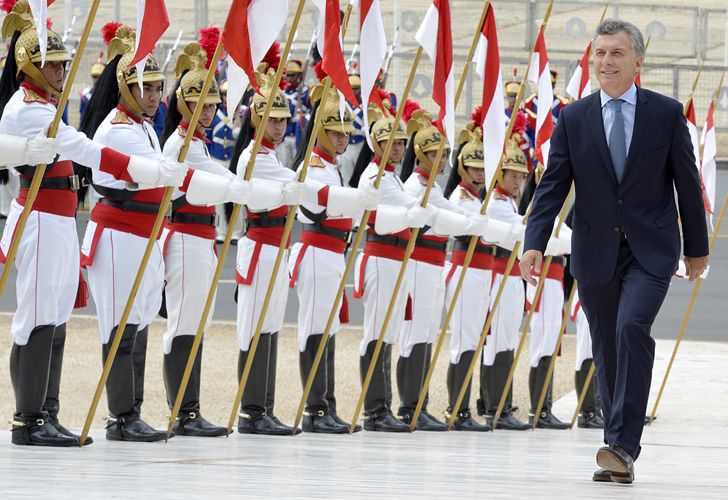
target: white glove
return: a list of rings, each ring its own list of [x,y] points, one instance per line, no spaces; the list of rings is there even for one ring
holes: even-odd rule
[[[187,171],[187,167],[171,158],[164,158],[159,161],[132,155],[126,170],[135,183],[153,186],[159,186],[178,187],[183,184]]]
[[[485,237],[489,232],[489,220],[488,216],[478,213],[469,217],[466,223],[465,228],[466,231],[465,234],[478,236],[481,237]]]
[[[250,182],[252,186],[250,197],[246,204],[248,208],[254,211],[262,211],[274,209],[286,204],[284,197],[284,183],[265,179],[252,179]]]
[[[32,139],[26,143],[26,148],[25,164],[31,165],[46,164],[53,162],[57,155],[59,144],[57,138],[51,138],[47,137],[51,124],[49,123]]]
[[[431,215],[427,208],[423,208],[419,205],[415,205],[413,208],[407,209],[406,213],[407,227],[414,228],[421,228],[425,226],[428,222],[431,217]]]
[[[566,231],[567,227],[563,226],[558,237],[552,235],[549,240],[545,253],[545,255],[549,255],[556,256],[570,254],[571,252],[571,230]]]
[[[467,216],[445,209],[440,209],[437,214],[436,219],[432,227],[433,230],[436,234],[446,236],[460,236],[468,233],[466,228],[468,220]]]
[[[374,225],[374,229],[377,234],[384,235],[397,233],[408,229],[408,219],[407,215],[408,209],[402,206],[390,205],[383,204],[377,207],[376,217]]]
[[[492,218],[488,218],[488,228],[486,234],[483,238],[486,242],[495,243],[504,248],[510,236],[511,230],[511,225],[505,222]]]
[[[343,216],[354,216],[363,210],[376,210],[380,196],[379,191],[370,186],[362,188],[363,189],[337,186],[329,186],[328,199],[326,209],[327,214],[334,217]]]
[[[251,182],[249,181],[242,180],[237,177],[230,181],[228,191],[224,201],[244,205],[248,203],[250,199],[253,186]]]
[[[507,238],[503,243],[498,245],[508,250],[512,250],[514,247],[517,241],[523,242],[525,231],[526,226],[520,222],[515,222],[517,223],[512,224]]]
[[[290,206],[302,204],[305,198],[307,188],[304,183],[296,181],[288,181],[283,186],[283,190],[284,204]]]
[[[376,210],[380,200],[381,196],[381,192],[376,188],[372,185],[368,185],[364,187],[359,189],[362,194],[360,202],[360,210],[372,211]]]

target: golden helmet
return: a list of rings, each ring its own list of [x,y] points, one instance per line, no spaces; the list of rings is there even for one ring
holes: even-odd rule
[[[482,132],[480,127],[474,127],[471,122],[461,134],[461,139],[464,144],[461,149],[457,161],[457,165],[458,173],[464,182],[473,185],[476,183],[468,172],[466,168],[471,168],[484,169],[484,150],[482,140]]]
[[[106,64],[103,59],[104,54],[105,53],[101,52],[97,61],[91,65],[90,72],[91,77],[100,77],[104,70],[106,66]]]
[[[301,61],[296,59],[290,59],[286,65],[285,70],[287,74],[301,74],[303,69]]]
[[[184,120],[189,121],[193,114],[186,102],[191,102],[207,104],[220,104],[221,102],[218,85],[213,78],[206,96],[202,97],[202,89],[209,70],[206,68],[207,54],[197,41],[188,44],[178,58],[175,69],[176,77],[180,82],[176,92],[177,106]]]
[[[329,86],[328,92],[324,99],[324,92],[327,76],[319,84],[314,87],[310,94],[311,102],[319,104],[315,117],[320,123],[318,138],[329,153],[335,154],[336,150],[326,134],[327,130],[351,134],[354,130],[352,117],[348,108],[344,109],[343,117],[340,113],[340,106],[339,108],[340,97],[339,93],[333,85]]]
[[[256,78],[260,91],[254,94],[251,109],[251,124],[257,129],[263,116],[269,97],[273,95],[273,101],[269,117],[275,118],[291,118],[291,114],[289,102],[284,92],[280,87],[275,85],[276,70],[270,67],[264,72],[260,72],[256,71]]]
[[[508,81],[505,85],[505,91],[506,95],[517,95],[519,91],[520,85],[520,83],[516,81]]]
[[[361,79],[360,75],[356,73],[353,73],[348,75],[349,82],[352,87],[361,87]]]
[[[129,66],[136,52],[136,35],[134,30],[128,26],[122,24],[117,29],[114,38],[109,42],[108,51],[108,60],[111,61],[120,56],[116,70],[116,78],[121,96],[127,105],[131,107],[131,111],[140,116],[144,114],[143,110],[131,93],[129,85],[139,82],[136,66]],[[165,81],[157,62],[151,54],[146,57],[143,73],[143,82]]]
[[[14,56],[17,64],[17,76],[23,73],[29,76],[46,91],[54,95],[59,95],[59,92],[52,87],[35,64],[41,62],[41,52],[39,38],[28,4],[27,0],[19,0],[5,18],[2,25],[2,32],[3,40],[11,37],[17,32],[21,33],[16,43]],[[65,47],[61,37],[51,29],[47,29],[46,61],[65,62],[70,61],[70,56]]]
[[[511,137],[508,142],[506,148],[506,152],[502,166],[502,170],[509,170],[529,174],[527,157],[520,147],[517,140],[515,138]]]
[[[429,113],[420,109],[416,109],[412,114],[410,119],[407,124],[407,131],[410,135],[414,134],[414,150],[419,163],[424,165],[431,169],[433,166],[430,160],[426,157],[426,153],[433,151],[437,151],[443,142],[443,157],[446,157],[449,146],[447,139],[441,132],[432,122]]]
[[[229,86],[228,82],[227,80],[223,80],[220,84],[219,88],[219,92],[227,94]]]
[[[380,145],[381,142],[388,141],[394,131],[394,140],[400,139],[405,141],[409,138],[403,126],[401,120],[395,131],[394,126],[395,119],[391,112],[391,105],[387,98],[383,102],[384,110],[376,104],[370,104],[367,114],[369,123],[371,124],[370,138],[373,150],[377,157],[382,158],[384,153]]]

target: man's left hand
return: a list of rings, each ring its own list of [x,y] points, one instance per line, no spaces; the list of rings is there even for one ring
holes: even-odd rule
[[[691,257],[685,256],[684,260],[686,268],[686,273],[689,277],[689,281],[694,281],[699,278],[708,266],[708,256],[698,257]]]

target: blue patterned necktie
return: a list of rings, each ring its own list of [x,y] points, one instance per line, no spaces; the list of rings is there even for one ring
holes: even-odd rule
[[[626,142],[624,120],[621,107],[624,101],[621,99],[613,99],[608,102],[614,113],[614,118],[609,137],[609,148],[614,170],[618,183],[621,183],[626,166],[627,153],[626,152]]]

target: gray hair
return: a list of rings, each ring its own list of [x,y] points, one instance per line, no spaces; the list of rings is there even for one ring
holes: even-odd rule
[[[645,53],[645,45],[643,36],[640,30],[632,23],[618,19],[612,18],[607,18],[597,28],[593,40],[594,42],[599,35],[612,35],[621,32],[625,32],[630,38],[633,49],[637,57],[643,56]]]

